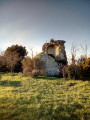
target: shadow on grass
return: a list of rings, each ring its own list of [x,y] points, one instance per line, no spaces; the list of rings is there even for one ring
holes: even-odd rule
[[[58,107],[57,108],[54,112],[54,113],[52,117],[53,118],[56,120],[60,119],[61,117],[61,120],[80,120],[81,116],[82,117],[84,116],[79,114],[83,107],[82,106],[82,105],[76,103],[72,105],[66,105],[62,104]],[[78,112],[75,111],[79,110],[78,111]]]
[[[55,109],[54,110],[54,105],[52,104],[48,106],[49,105],[45,105],[41,104],[40,108],[33,107],[29,109],[29,118],[31,118],[33,120],[43,120],[41,119],[46,120],[81,120],[82,117],[84,120],[85,116],[82,111],[82,114],[80,114],[81,112],[79,111],[81,111],[83,107],[79,104],[75,103],[77,104],[69,105],[61,104]],[[28,108],[24,109],[23,107],[21,111],[23,112],[24,110],[24,112],[28,112]],[[78,111],[78,112],[75,111],[79,110]]]
[[[61,79],[63,78],[55,77],[51,77],[42,76],[38,77],[35,77],[35,79],[39,79],[50,80],[54,80]]]
[[[88,113],[84,113],[83,110],[83,106],[81,104],[75,103],[71,105],[69,104],[59,104],[57,108],[56,109],[53,103],[49,105],[50,104],[41,104],[40,107],[38,107],[34,106],[29,108],[25,105],[28,104],[30,104],[36,101],[32,101],[35,99],[33,98],[31,102],[27,101],[30,103],[27,103],[25,99],[25,101],[23,101],[23,98],[21,98],[20,101],[17,101],[17,107],[14,111],[14,109],[10,109],[13,110],[9,112],[9,114],[5,114],[3,115],[2,111],[1,114],[0,113],[2,119],[5,120],[7,120],[3,118],[5,118],[13,120],[24,120],[24,119],[27,120],[89,120],[89,115]],[[19,117],[21,114],[21,119]],[[7,113],[8,113],[8,109],[7,108]],[[24,106],[21,106],[22,105]]]
[[[38,119],[43,118],[47,117],[45,118],[49,119],[54,120],[80,120],[81,117],[84,117],[82,112],[81,116],[80,114],[79,114],[83,107],[81,107],[83,106],[77,103],[76,103],[72,105],[70,105],[66,104],[68,105],[62,104],[60,104],[55,110],[53,104],[48,107],[47,105],[47,108],[43,106],[40,107],[40,113],[38,117]],[[79,110],[78,111],[78,112],[75,111]]]
[[[13,81],[3,80],[5,81],[0,81],[0,86],[6,86],[17,87],[21,87],[21,81]]]

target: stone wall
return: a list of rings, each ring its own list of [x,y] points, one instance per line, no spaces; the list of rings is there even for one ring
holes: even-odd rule
[[[59,63],[55,62],[55,59],[47,54],[46,53],[41,55],[40,56],[41,60],[43,60],[45,64],[45,70],[48,75],[48,76],[52,76],[56,75],[56,76],[60,74],[57,72],[58,64]]]
[[[43,51],[40,55],[41,61],[42,59],[45,63],[45,69],[48,75],[51,76],[58,75],[59,73],[57,71],[58,66],[61,61],[66,61],[67,63],[67,59],[65,50],[65,46],[64,45],[65,41],[63,40],[57,40],[49,43],[45,43],[42,47],[42,51]]]

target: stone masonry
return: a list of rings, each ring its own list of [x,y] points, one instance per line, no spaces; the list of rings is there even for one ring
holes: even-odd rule
[[[43,60],[45,64],[45,71],[46,71],[48,76],[56,76],[60,74],[58,73],[57,70],[59,63],[65,62],[63,63],[66,64],[67,62],[66,54],[64,45],[65,41],[63,40],[54,40],[56,41],[52,40],[51,39],[50,43],[45,43],[42,47],[42,53],[39,54],[42,61]]]

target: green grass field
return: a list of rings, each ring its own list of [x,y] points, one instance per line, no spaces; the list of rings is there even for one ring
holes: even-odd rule
[[[58,78],[52,77],[39,77],[37,78],[23,77],[17,74],[14,74],[12,77],[9,73],[7,74],[2,74],[0,80],[0,120],[90,120],[90,83],[89,81],[73,80],[66,80]],[[70,85],[73,83],[75,83],[74,85]]]

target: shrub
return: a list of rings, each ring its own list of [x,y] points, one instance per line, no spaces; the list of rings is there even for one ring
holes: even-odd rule
[[[25,57],[27,58],[23,59],[22,63],[23,69],[23,74],[28,76],[37,77],[35,76],[45,75],[44,66],[44,62],[42,61],[41,60],[39,57],[29,58],[31,57]]]
[[[33,68],[33,62],[31,58],[29,57],[27,57],[22,60],[23,73],[26,74],[29,72],[31,72]]]
[[[72,64],[68,66],[67,69],[68,77],[72,79],[78,79],[78,69],[77,65],[73,64]]]
[[[42,69],[33,69],[32,73],[31,74],[32,77],[42,76],[46,76],[46,72]]]
[[[90,58],[81,57],[81,59],[80,57],[77,63],[78,64],[73,64],[69,65],[67,69],[68,75],[69,78],[74,79],[88,80],[90,80]]]
[[[81,66],[81,67],[80,71],[81,69],[80,73],[82,78],[80,79],[85,79],[83,80],[88,79],[90,80],[90,58],[85,58],[87,59],[83,60],[80,66]]]

